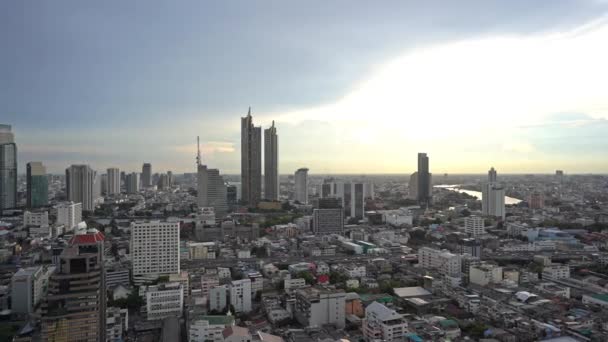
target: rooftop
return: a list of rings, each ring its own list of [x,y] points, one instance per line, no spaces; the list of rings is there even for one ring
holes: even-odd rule
[[[425,289],[421,287],[403,287],[401,288],[394,288],[394,291],[396,295],[402,298],[413,297],[427,296],[431,295],[431,293]]]

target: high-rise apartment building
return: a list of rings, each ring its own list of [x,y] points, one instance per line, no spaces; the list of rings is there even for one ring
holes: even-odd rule
[[[180,269],[180,254],[179,239],[180,235],[179,222],[143,221],[131,222],[131,244],[130,244],[133,266],[133,278],[135,282],[157,279],[160,275],[169,275],[179,273]]]
[[[319,327],[330,324],[343,329],[345,325],[345,299],[346,295],[344,292],[324,289],[310,288],[306,288],[296,290],[295,317],[299,323],[305,327]]]
[[[61,254],[58,269],[50,277],[46,301],[42,304],[41,332],[43,341],[68,341],[101,342],[105,341],[106,325],[106,293],[104,277],[104,238],[103,234],[94,229],[76,235],[70,240],[69,245]]]
[[[46,173],[46,169],[41,162],[29,162],[27,165],[26,179],[27,177],[27,208],[34,208],[48,205],[48,179]]]
[[[278,161],[278,137],[276,128],[273,121],[271,127],[264,130],[264,197],[266,200],[277,201],[279,198],[279,184]]]
[[[213,207],[216,217],[224,217],[228,211],[228,204],[227,187],[225,182],[218,169],[208,169],[207,166],[202,164],[202,159],[199,146],[198,148],[198,136],[197,139],[197,200],[199,208],[204,208]]]
[[[15,208],[17,204],[17,148],[14,139],[14,135],[11,131],[11,126],[9,125],[0,124],[0,211],[6,209]]]
[[[256,207],[261,197],[261,160],[262,156],[261,149],[261,127],[254,126],[250,107],[246,117],[241,118],[241,173],[242,195],[242,199],[247,205]]]
[[[74,229],[82,220],[82,203],[65,202],[59,204],[56,206],[57,212],[57,224],[61,224],[65,226],[64,231],[70,231]]]
[[[313,232],[315,235],[334,234],[344,235],[344,211],[341,205],[341,199],[334,197],[330,197],[328,198],[320,198],[318,204],[318,208],[313,209]]]
[[[230,304],[234,307],[235,313],[247,313],[252,310],[251,299],[251,279],[243,279],[241,280],[236,280],[231,282],[230,287]]]
[[[117,168],[108,168],[107,171],[106,190],[106,194],[111,195],[120,194],[120,186],[121,182],[120,175],[120,170]]]
[[[308,174],[309,168],[299,168],[295,173],[295,178],[294,176],[295,184],[295,194],[294,199],[302,204],[308,204]]]
[[[45,296],[45,292],[47,287],[49,277],[56,267],[42,266],[32,266],[34,267],[23,268],[14,274],[11,280],[11,297],[12,311],[17,313],[26,314],[33,313],[35,308]]]
[[[498,218],[505,219],[505,191],[504,186],[497,181],[497,174],[495,169],[491,168],[488,173],[488,182],[483,184],[482,185],[482,214],[486,216],[490,216]]]
[[[450,252],[446,250],[439,250],[427,247],[423,247],[418,250],[418,264],[424,269],[432,269],[440,271],[442,274],[454,277],[459,277],[461,272],[461,256]]]
[[[484,225],[484,220],[482,217],[476,216],[470,216],[464,218],[465,231],[469,236],[476,237],[480,236],[484,234],[485,234]]]
[[[73,165],[66,169],[66,191],[68,200],[77,203],[82,203],[82,209],[86,211],[93,211],[95,208],[95,201],[98,194],[97,187],[99,186],[95,171],[91,169],[88,165]]]
[[[429,204],[431,197],[431,180],[429,170],[429,159],[426,153],[418,153],[417,193],[417,199],[419,203],[424,204]]]
[[[142,167],[141,183],[143,188],[147,188],[151,186],[152,186],[152,165],[149,163],[144,163]]]
[[[139,184],[140,186],[139,174],[135,172],[129,174],[127,174],[125,180],[125,184],[126,192],[129,194],[135,194],[139,192]]]

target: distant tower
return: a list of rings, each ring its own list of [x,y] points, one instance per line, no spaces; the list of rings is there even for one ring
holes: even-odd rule
[[[488,216],[505,219],[505,191],[504,186],[497,182],[497,171],[492,167],[488,173],[488,181],[489,182],[482,184],[482,214]]]
[[[82,203],[82,209],[85,211],[93,211],[95,207],[95,199],[99,194],[97,188],[99,186],[95,171],[91,169],[88,165],[72,165],[66,169],[66,190],[68,201],[71,201],[75,203]]]
[[[429,204],[431,197],[431,177],[429,171],[429,159],[426,153],[418,153],[418,157],[417,192],[417,199],[419,203],[424,204]]]
[[[17,199],[17,148],[14,139],[14,135],[11,131],[11,126],[0,124],[0,211],[2,210],[16,207]]]
[[[308,174],[309,168],[299,168],[295,173],[295,200],[303,204],[308,204]]]
[[[120,194],[120,185],[121,181],[120,176],[120,170],[117,168],[108,168],[107,171],[107,178],[106,185],[107,187],[106,192],[109,196],[110,195]]]
[[[264,187],[265,199],[274,201],[278,200],[279,196],[278,160],[278,138],[275,125],[273,120],[271,127],[264,130],[264,180],[265,178]]]
[[[227,189],[225,182],[218,169],[208,169],[207,166],[202,164],[202,157],[200,151],[199,137],[197,137],[197,154],[196,158],[197,168],[197,187],[198,195],[197,200],[199,208],[208,207],[213,207],[215,212],[216,216],[221,217],[226,216],[228,209]]]
[[[488,172],[488,181],[491,183],[497,182],[497,173],[493,166]]]
[[[139,192],[139,183],[140,185],[139,173],[135,172],[126,175],[125,184],[126,192],[129,194],[135,194]]]
[[[241,118],[241,173],[242,199],[248,206],[256,207],[261,197],[261,127],[254,127],[253,120],[251,114],[251,109],[250,107],[247,116]]]
[[[46,173],[46,169],[41,162],[29,162],[27,165],[27,172],[26,176],[27,180],[27,208],[34,208],[44,206],[48,204],[48,179]]]
[[[141,177],[142,187],[145,188],[152,186],[152,165],[149,163],[144,163],[142,167],[142,175]]]

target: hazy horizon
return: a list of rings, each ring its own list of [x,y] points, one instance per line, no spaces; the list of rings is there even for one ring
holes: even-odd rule
[[[414,172],[417,152],[428,152],[431,172],[439,174],[482,174],[493,165],[500,174],[550,174],[560,168],[568,174],[607,174],[608,126],[608,68],[604,67],[608,56],[608,2],[563,0],[547,2],[513,1],[385,1],[382,6],[366,2],[337,1],[300,4],[275,2],[223,2],[105,1],[101,3],[64,0],[40,3],[21,1],[0,3],[0,37],[4,48],[0,58],[0,123],[11,125],[18,148],[19,174],[23,174],[27,161],[43,161],[49,173],[60,174],[71,164],[88,164],[100,171],[112,166],[128,171],[140,171],[143,161],[152,163],[154,172],[195,172],[196,136],[201,136],[204,163],[228,175],[240,173],[240,119],[251,105],[254,124],[267,128],[274,119],[279,137],[279,172],[286,175],[305,165],[314,174],[405,174]]]

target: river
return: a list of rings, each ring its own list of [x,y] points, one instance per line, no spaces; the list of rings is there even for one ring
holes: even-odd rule
[[[482,193],[480,191],[476,191],[463,189],[460,188],[461,185],[455,184],[457,185],[449,185],[446,184],[442,185],[437,185],[433,186],[436,188],[441,188],[446,189],[451,191],[455,191],[460,193],[464,193],[477,198],[479,200],[481,200]],[[522,200],[506,196],[505,197],[505,205],[512,205],[519,204]]]

